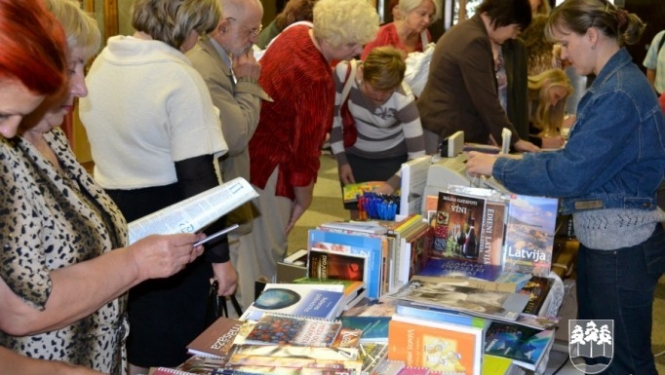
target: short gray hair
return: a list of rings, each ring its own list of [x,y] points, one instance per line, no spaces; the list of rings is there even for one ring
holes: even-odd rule
[[[175,48],[179,49],[192,30],[205,35],[215,29],[221,16],[221,11],[218,0],[136,0],[132,9],[132,26],[138,31],[148,34],[155,40],[162,41]]]
[[[377,12],[367,0],[318,0],[315,5],[313,11],[313,33],[316,38],[327,42],[333,47],[338,47],[350,43],[363,45],[375,39],[379,25],[379,20]]]

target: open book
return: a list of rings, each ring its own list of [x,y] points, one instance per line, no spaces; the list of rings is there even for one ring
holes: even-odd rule
[[[148,215],[129,223],[129,245],[149,235],[156,234],[193,233],[204,228],[222,216],[227,214],[244,203],[259,196],[258,194],[244,178],[239,177],[230,181]]]

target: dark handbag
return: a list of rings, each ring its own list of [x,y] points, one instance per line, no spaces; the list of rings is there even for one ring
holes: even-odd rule
[[[208,296],[205,321],[207,327],[219,318],[223,317],[229,318],[229,313],[227,305],[227,298],[217,294],[218,286],[218,282],[212,280]],[[242,316],[242,310],[235,296],[233,295],[228,296],[228,297],[238,317]]]

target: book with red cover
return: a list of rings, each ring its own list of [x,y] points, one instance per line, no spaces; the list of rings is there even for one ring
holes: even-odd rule
[[[441,322],[425,321],[420,319],[395,315],[389,324],[389,344],[388,359],[404,361],[409,367],[425,367],[431,370],[456,375],[481,375],[481,370],[483,339],[483,329],[476,327],[464,326]]]
[[[189,353],[194,355],[218,357],[224,357],[229,353],[230,349],[244,322],[239,320],[220,317],[191,342],[187,347]]]
[[[369,277],[366,272],[366,257],[346,253],[322,251],[311,249],[308,255],[308,273],[310,278],[331,279],[359,281],[364,281],[364,279]]]

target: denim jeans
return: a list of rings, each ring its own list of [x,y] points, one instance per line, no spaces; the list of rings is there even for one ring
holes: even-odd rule
[[[590,249],[580,244],[578,256],[577,290],[579,319],[614,319],[614,353],[612,362],[604,374],[623,375],[633,374],[646,375],[657,375],[651,346],[652,310],[655,286],[663,272],[665,264],[665,232],[659,223],[649,240],[635,246],[611,251]]]

